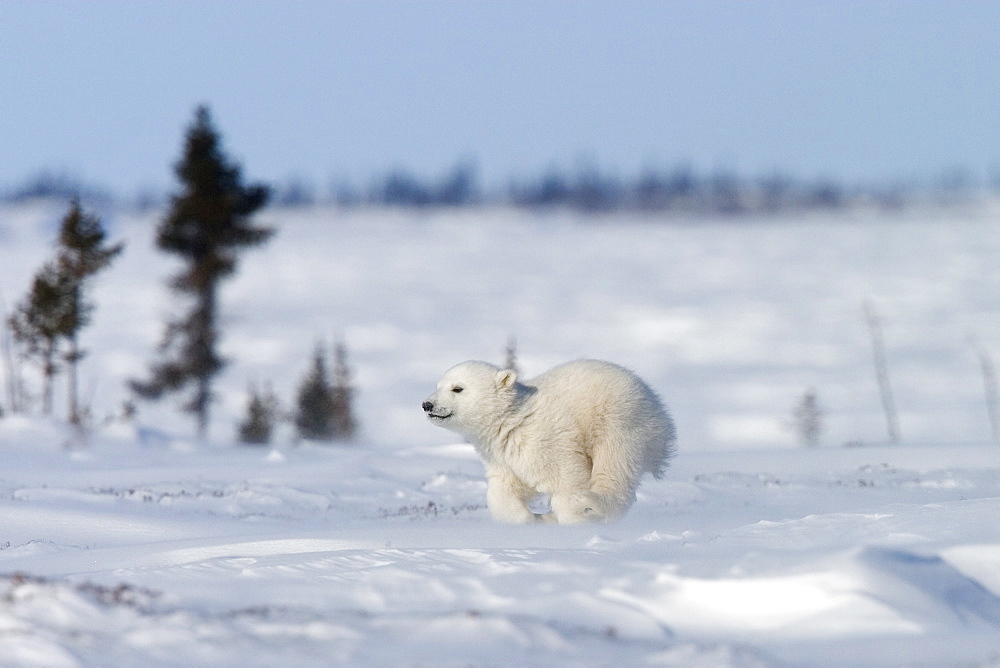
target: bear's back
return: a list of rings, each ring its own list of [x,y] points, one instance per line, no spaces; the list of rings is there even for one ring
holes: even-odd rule
[[[607,362],[596,360],[583,359],[569,362],[556,366],[525,384],[536,389],[535,402],[564,409],[553,414],[569,413],[580,419],[587,421],[609,414],[625,414],[638,410],[644,412],[655,409],[660,403],[654,392],[634,373],[623,367]]]
[[[598,360],[583,359],[564,363],[525,383],[535,389],[532,399],[535,420],[543,416],[547,427],[586,434],[589,438],[601,441],[607,439],[609,429],[620,437],[624,431],[630,434],[626,438],[642,450],[643,468],[658,477],[673,452],[675,436],[673,422],[657,394],[632,371],[615,364]]]
[[[562,394],[577,395],[581,397],[610,394],[625,396],[634,393],[646,394],[652,392],[639,377],[628,369],[612,363],[599,360],[581,359],[568,362],[554,367],[526,383],[537,388],[541,392],[547,394]]]

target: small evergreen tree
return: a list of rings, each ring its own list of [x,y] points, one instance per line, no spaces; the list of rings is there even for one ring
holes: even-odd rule
[[[336,343],[334,350],[334,358],[333,379],[331,389],[331,398],[333,438],[337,440],[348,441],[354,440],[358,428],[358,424],[353,411],[353,399],[355,391],[351,384],[352,376],[347,360],[346,346],[342,343]]]
[[[312,365],[309,372],[300,385],[297,397],[297,409],[295,415],[295,423],[300,437],[309,440],[328,441],[333,440],[336,434],[333,407],[333,388],[330,382],[327,366],[326,354],[322,345],[318,343],[313,356]]]
[[[105,243],[105,233],[98,218],[83,211],[78,200],[74,200],[61,224],[55,261],[44,265],[34,279],[28,295],[8,320],[13,337],[22,347],[25,355],[39,364],[43,374],[43,415],[51,415],[53,379],[59,370],[58,354],[64,341],[68,348],[63,357],[69,368],[68,408],[70,424],[80,425],[82,417],[78,402],[77,367],[84,354],[79,345],[79,332],[89,324],[94,307],[85,297],[85,288],[94,275],[108,266],[123,249],[123,243],[108,247]]]
[[[280,413],[280,407],[277,399],[269,387],[265,387],[264,391],[258,391],[256,387],[250,387],[246,417],[239,427],[239,442],[254,445],[265,445],[271,442],[272,434]]]
[[[358,423],[353,410],[353,399],[355,391],[352,385],[352,374],[348,364],[346,346],[339,342],[334,347],[334,357],[332,375],[328,367],[327,356],[323,346],[319,343],[315,350],[310,370],[299,387],[295,420],[299,436],[304,439],[323,441],[352,441],[357,435]]]
[[[816,389],[810,388],[803,395],[793,411],[794,426],[801,443],[807,447],[814,447],[818,445],[822,431],[823,414],[819,406]]]
[[[84,213],[76,199],[61,225],[59,239],[58,270],[65,278],[67,313],[64,331],[59,333],[67,340],[68,349],[65,354],[68,370],[68,400],[69,422],[79,426],[83,420],[79,405],[77,376],[78,364],[85,354],[79,345],[79,333],[90,321],[94,306],[86,300],[84,289],[92,277],[105,268],[123,251],[124,244],[120,243],[110,247],[105,244],[105,233],[98,217]]]
[[[218,293],[220,281],[235,272],[237,251],[262,244],[270,238],[274,230],[254,225],[251,216],[267,203],[269,192],[264,185],[244,185],[240,168],[223,153],[220,139],[206,107],[199,107],[187,134],[184,154],[175,169],[182,186],[181,193],[173,197],[170,211],[157,230],[157,245],[163,251],[177,255],[185,261],[186,268],[175,276],[170,286],[177,292],[194,300],[186,316],[168,323],[160,352],[163,359],[152,366],[150,380],[131,382],[132,389],[142,398],[153,399],[191,387],[193,393],[184,408],[196,416],[199,437],[203,439],[207,431],[212,397],[212,381],[226,363],[218,354]]]
[[[25,411],[27,400],[27,393],[25,389],[18,359],[14,352],[14,348],[10,326],[10,320],[7,315],[5,305],[0,301],[4,317],[0,321],[0,363],[5,381],[4,392],[7,401],[6,405],[8,411],[15,414]]]
[[[20,347],[20,353],[25,359],[35,362],[41,369],[43,381],[42,392],[42,414],[49,417],[52,412],[52,391],[54,378],[59,370],[58,355],[61,334],[68,329],[71,318],[66,297],[69,290],[66,284],[66,277],[59,272],[55,264],[47,263],[35,276],[28,294],[8,319],[11,334]]]

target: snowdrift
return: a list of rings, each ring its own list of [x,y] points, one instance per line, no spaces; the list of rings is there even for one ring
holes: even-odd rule
[[[487,515],[481,465],[467,445],[386,450],[311,447],[270,451],[235,447],[185,452],[96,447],[84,454],[5,448],[0,492],[0,663],[17,665],[176,664],[417,665],[781,665],[995,664],[1000,658],[1000,482],[997,446],[912,447],[681,454],[663,481],[646,480],[634,509],[619,524],[578,527],[496,525]]]

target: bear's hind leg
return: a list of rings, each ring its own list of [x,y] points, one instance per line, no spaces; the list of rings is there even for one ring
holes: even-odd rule
[[[610,522],[619,519],[632,503],[592,491],[576,491],[562,494],[553,494],[551,499],[552,513],[559,524],[573,524],[587,522]]]
[[[610,439],[594,449],[592,456],[593,463],[589,483],[589,492],[600,511],[602,521],[615,521],[626,513],[635,501],[635,493],[641,474],[642,456],[640,446],[627,436],[623,435],[616,439]]]

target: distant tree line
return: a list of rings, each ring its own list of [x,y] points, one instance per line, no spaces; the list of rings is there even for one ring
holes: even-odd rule
[[[985,185],[978,185],[966,170],[952,168],[927,181],[848,185],[831,178],[803,179],[779,172],[763,176],[746,176],[725,168],[702,171],[683,163],[667,169],[648,169],[639,174],[625,178],[586,162],[572,169],[551,168],[538,175],[514,178],[504,187],[483,187],[474,160],[463,160],[440,176],[419,176],[404,168],[396,168],[360,187],[343,179],[330,184],[325,193],[299,176],[271,188],[268,203],[286,208],[333,204],[344,207],[377,206],[419,208],[481,206],[493,205],[526,208],[566,208],[583,212],[645,211],[716,215],[733,215],[805,210],[832,210],[863,204],[891,209],[924,202],[955,203],[985,191],[1000,192],[1000,173]],[[83,183],[65,174],[42,172],[16,188],[0,189],[0,200],[15,203],[43,198],[64,199],[75,197],[95,206],[106,207],[115,202],[110,191]],[[169,198],[146,190],[126,204],[145,210],[169,203]]]
[[[538,176],[515,178],[505,188],[489,190],[480,185],[474,162],[461,162],[444,177],[424,179],[402,169],[393,170],[364,189],[342,182],[333,186],[328,201],[341,206],[450,207],[494,205],[531,209],[546,208],[564,208],[589,213],[624,211],[668,212],[712,215],[732,215],[803,210],[833,210],[862,203],[888,208],[896,208],[930,199],[956,201],[974,192],[969,180],[956,178],[953,174],[943,177],[931,188],[915,185],[869,186],[847,186],[832,179],[803,180],[777,173],[757,178],[742,176],[733,171],[717,170],[703,174],[687,164],[666,170],[647,169],[636,177],[624,178],[587,164],[572,170],[552,168]],[[290,206],[322,204],[312,189],[292,181],[278,194],[277,203]]]
[[[29,177],[21,184],[8,188],[0,188],[0,201],[17,204],[35,200],[42,200],[46,199],[64,201],[75,200],[90,206],[104,208],[111,205],[115,199],[111,191],[100,186],[86,183],[65,172],[44,170]]]

